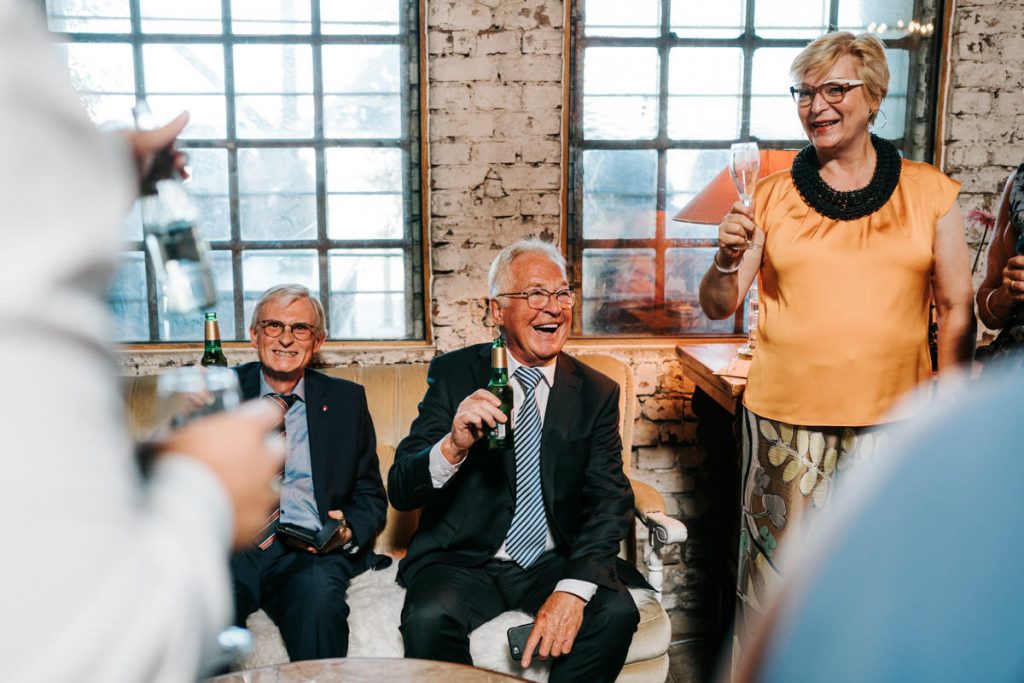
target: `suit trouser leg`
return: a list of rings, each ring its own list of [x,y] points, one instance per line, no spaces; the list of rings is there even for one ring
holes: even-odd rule
[[[406,657],[454,662],[472,665],[469,643],[469,632],[504,611],[507,607],[490,574],[482,567],[461,567],[452,565],[434,564],[420,570],[407,587],[400,628],[403,638]]]
[[[348,556],[336,553],[321,556],[290,548],[276,541],[266,550],[251,549],[235,555],[232,559],[237,624],[243,625],[247,616],[262,607],[279,628],[291,661],[347,656],[349,633],[347,621],[349,610],[346,600],[347,587],[356,571]]]
[[[584,609],[583,620],[569,654],[558,657],[552,664],[549,683],[584,681],[591,683],[611,682],[615,680],[625,661],[632,638],[639,622],[639,613],[633,600],[625,586],[620,583],[616,589],[599,587]],[[519,607],[535,615],[553,591],[562,575],[565,559],[548,553],[527,571],[521,573],[517,580],[526,582],[520,596],[513,599],[513,607]],[[502,574],[515,574],[516,569],[508,568]]]

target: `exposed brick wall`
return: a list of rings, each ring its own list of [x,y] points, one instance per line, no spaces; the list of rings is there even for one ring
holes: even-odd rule
[[[952,70],[949,86],[944,170],[962,183],[960,200],[963,210],[986,209],[995,213],[1002,188],[1009,173],[1024,161],[1024,70],[1024,0],[959,0],[954,13],[951,49]],[[981,231],[968,227],[968,241],[973,255],[982,237]],[[977,286],[986,269],[983,255],[974,281]]]

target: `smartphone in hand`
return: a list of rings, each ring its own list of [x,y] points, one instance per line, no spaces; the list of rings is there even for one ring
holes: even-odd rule
[[[507,631],[507,636],[510,652],[512,659],[518,662],[522,659],[528,638],[533,628],[534,623],[529,623],[523,625],[510,628]],[[533,653],[534,657],[539,650],[540,643],[538,642]]]

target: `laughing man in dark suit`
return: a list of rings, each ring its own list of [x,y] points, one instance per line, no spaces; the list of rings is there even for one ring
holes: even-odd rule
[[[490,343],[443,354],[431,363],[427,390],[409,434],[399,446],[388,478],[390,502],[400,511],[423,507],[419,528],[399,569],[399,580],[407,589],[401,624],[406,656],[471,664],[469,632],[504,611],[519,608],[537,615],[524,651],[523,666],[528,667],[536,644],[541,658],[553,657],[551,681],[613,681],[621,668],[640,617],[622,580],[642,585],[640,574],[615,557],[632,521],[633,496],[621,462],[617,383],[561,352],[570,330],[574,296],[568,285],[564,259],[552,245],[536,240],[524,240],[503,249],[489,269],[490,312],[506,339],[514,398],[514,448],[488,451],[486,430],[505,420],[496,398],[485,389],[490,373]]]
[[[236,368],[245,399],[274,395],[283,408],[287,454],[281,488],[280,520],[317,532],[330,518],[341,522],[337,531],[319,552],[275,531],[278,522],[274,519],[254,542],[255,546],[232,557],[237,624],[242,625],[249,614],[262,607],[279,627],[291,660],[346,656],[348,645],[346,592],[351,578],[383,560],[369,551],[374,537],[384,527],[387,503],[379,471],[375,435],[363,387],[308,368],[326,336],[322,304],[303,286],[283,284],[264,293],[255,308],[249,333],[260,360]]]

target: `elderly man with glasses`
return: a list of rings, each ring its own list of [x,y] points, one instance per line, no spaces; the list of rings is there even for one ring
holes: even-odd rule
[[[536,646],[540,659],[554,658],[550,681],[613,681],[621,668],[640,617],[622,581],[642,586],[640,574],[615,557],[632,521],[633,494],[622,468],[618,427],[618,384],[561,352],[571,328],[574,295],[568,284],[563,256],[550,244],[528,239],[505,248],[494,261],[489,273],[490,311],[506,341],[513,396],[513,447],[489,450],[486,432],[507,419],[498,407],[501,401],[485,389],[491,372],[491,344],[476,345],[439,356],[430,364],[428,388],[409,436],[400,443],[389,476],[389,499],[398,510],[423,509],[419,527],[399,568],[398,580],[407,588],[401,626],[406,656],[471,664],[469,632],[508,609],[524,609],[537,617],[523,651],[522,666],[529,666]]]
[[[236,367],[244,398],[265,397],[278,403],[284,412],[281,428],[288,450],[280,486],[280,503],[250,547],[232,558],[237,623],[242,626],[247,616],[262,607],[277,625],[292,661],[346,656],[348,648],[348,608],[345,598],[350,579],[363,571],[389,562],[368,550],[373,538],[384,527],[387,505],[376,452],[376,437],[362,386],[309,369],[326,335],[323,307],[307,288],[297,285],[281,285],[264,292],[254,310],[250,330],[251,344],[257,349],[259,361]]]

